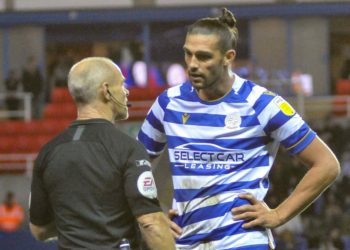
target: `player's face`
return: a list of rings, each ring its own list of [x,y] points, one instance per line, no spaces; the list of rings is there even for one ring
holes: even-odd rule
[[[224,56],[221,52],[218,44],[219,38],[216,34],[211,35],[197,34],[187,34],[184,46],[185,60],[187,67],[187,72],[192,84],[198,91],[207,89],[212,88],[216,88],[221,82],[221,80],[227,69],[225,68],[224,63]]]

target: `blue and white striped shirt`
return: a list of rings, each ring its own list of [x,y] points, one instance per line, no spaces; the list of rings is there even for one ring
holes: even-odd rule
[[[171,88],[161,94],[154,103],[145,120],[138,135],[138,140],[142,142],[150,155],[160,155],[167,142],[172,174],[174,191],[173,208],[179,211],[179,216],[173,220],[183,229],[183,234],[177,241],[177,249],[249,249],[253,250],[268,249],[268,239],[266,230],[259,227],[247,230],[242,228],[243,221],[234,221],[230,210],[234,207],[249,203],[239,198],[239,194],[249,192],[260,200],[264,199],[269,187],[268,176],[280,144],[287,148],[290,154],[299,153],[309,145],[316,135],[287,102],[281,97],[252,82],[241,78],[235,75],[235,80],[231,91],[219,100],[210,102],[201,100],[190,82]]]

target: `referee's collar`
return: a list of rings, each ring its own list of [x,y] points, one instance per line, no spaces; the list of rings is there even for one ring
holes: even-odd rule
[[[76,120],[72,122],[70,126],[86,125],[91,124],[109,124],[113,125],[113,123],[106,119],[98,118],[95,118],[91,119],[86,119]]]

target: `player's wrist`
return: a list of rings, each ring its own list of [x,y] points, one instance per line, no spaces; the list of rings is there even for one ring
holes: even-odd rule
[[[273,209],[272,211],[275,215],[276,221],[275,219],[276,223],[275,227],[277,227],[285,223],[285,219],[283,219],[283,217],[281,215],[280,210],[279,212],[277,208]]]

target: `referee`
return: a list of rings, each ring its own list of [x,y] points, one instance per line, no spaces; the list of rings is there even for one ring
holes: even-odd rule
[[[77,119],[65,130],[41,149],[35,163],[31,188],[30,209],[30,229],[35,238],[39,240],[44,240],[58,236],[58,249],[80,249],[107,250],[118,249],[122,238],[128,239],[132,249],[140,249],[141,234],[150,249],[175,249],[174,242],[165,216],[161,211],[157,198],[157,191],[151,171],[147,153],[139,142],[118,130],[114,125],[114,121],[128,119],[128,110],[127,99],[129,92],[124,86],[124,78],[118,66],[108,59],[99,57],[91,57],[78,62],[71,68],[68,78],[68,87],[77,107]]]

